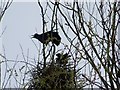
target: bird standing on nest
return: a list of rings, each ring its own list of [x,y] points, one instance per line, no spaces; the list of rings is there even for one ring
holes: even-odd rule
[[[61,65],[66,66],[66,64],[67,64],[69,59],[71,58],[68,58],[72,56],[68,55],[68,53],[62,54],[63,53],[59,53],[55,55],[57,56],[56,60],[56,63],[61,66]]]

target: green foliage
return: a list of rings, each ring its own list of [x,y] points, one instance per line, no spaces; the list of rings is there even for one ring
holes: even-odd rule
[[[67,88],[74,88],[74,71],[68,67],[67,68],[67,63],[63,65],[66,65],[66,68],[63,67],[65,66],[59,65],[57,63],[54,65],[50,64],[52,65],[46,67],[43,69],[36,68],[36,70],[33,70],[32,75],[32,76],[29,86],[28,90],[34,89],[37,90],[41,90],[50,89],[48,88],[53,89],[60,89],[58,88],[65,90]],[[59,59],[58,57],[55,59]],[[63,58],[66,59],[68,58]]]

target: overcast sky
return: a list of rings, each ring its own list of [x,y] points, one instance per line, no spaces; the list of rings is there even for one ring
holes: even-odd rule
[[[25,57],[27,54],[28,48],[29,50],[29,55],[32,59],[33,58],[37,56],[37,51],[35,46],[32,41],[30,37],[37,31],[38,33],[42,32],[41,27],[41,21],[40,10],[37,3],[35,2],[13,2],[6,12],[2,20],[2,30],[6,30],[5,31],[2,37],[2,46],[4,46],[6,57],[10,60],[15,60],[18,55],[18,60],[20,60],[20,62],[23,58],[21,53],[22,53],[20,46],[21,45],[24,51]],[[2,80],[4,76],[4,74],[3,76],[5,65],[4,67],[4,63],[2,66]],[[12,63],[7,64],[11,67],[15,64]],[[33,40],[36,42],[37,44],[37,40]],[[2,48],[3,52],[4,52],[4,51]]]
[[[18,44],[21,44],[25,51],[26,51],[29,47],[30,51],[34,51],[33,46],[33,44],[31,38],[30,38],[32,34],[34,34],[36,30],[39,32],[41,32],[41,22],[40,11],[37,3],[33,2],[16,2],[12,3],[10,7],[5,14],[3,18],[2,27],[3,31],[5,28],[5,31],[3,37],[3,44],[5,48],[6,54],[10,58],[15,58],[17,53],[18,55],[20,52],[20,45]]]
[[[32,35],[37,32],[40,33],[42,33],[42,25],[40,9],[37,2],[32,2],[34,0],[31,0],[31,2],[14,2],[11,5],[7,10],[3,18],[2,19],[2,30],[4,30],[4,33],[2,37],[2,50],[5,54],[7,58],[7,59],[12,60],[16,60],[16,57],[18,61],[24,61],[22,55],[22,51],[20,47],[20,44],[22,47],[26,58],[27,56],[27,52],[29,48],[29,57],[38,59],[37,58],[38,53],[36,48],[34,44],[31,39],[31,35]],[[4,79],[4,74],[5,64],[2,64],[2,79]],[[39,43],[41,46],[42,44],[37,41],[38,40],[33,39],[33,40],[39,47]],[[14,63],[8,62],[8,66],[11,67],[15,66],[14,65]],[[16,68],[18,69],[23,66],[21,65],[16,65]],[[61,45],[59,45],[58,48],[61,48]],[[44,3],[45,2],[41,3],[44,4]],[[5,49],[5,51],[3,50]],[[3,48],[4,46],[4,49]]]
[[[22,3],[21,0],[14,0],[14,1],[8,9],[5,14],[2,20],[2,30],[6,30],[5,31],[2,37],[2,46],[4,46],[5,52],[7,59],[14,60],[15,60],[18,55],[18,60],[22,60],[23,58],[21,52],[21,50],[20,45],[21,45],[24,51],[24,54],[27,55],[28,48],[29,50],[29,56],[32,58],[36,58],[37,54],[36,55],[37,51],[36,48],[32,41],[30,37],[37,31],[38,33],[42,33],[42,25],[40,13],[40,9],[36,1],[38,0],[24,0]],[[35,43],[38,44],[38,41],[34,39]],[[10,66],[14,65],[15,64],[10,64]],[[4,70],[4,67],[2,67],[2,70]]]

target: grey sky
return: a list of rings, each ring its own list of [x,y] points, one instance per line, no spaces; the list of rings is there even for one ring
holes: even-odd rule
[[[15,61],[18,54],[18,56],[17,61],[24,61],[22,56],[22,52],[20,46],[21,45],[23,49],[25,57],[27,57],[27,52],[29,48],[29,57],[38,59],[37,58],[38,53],[37,50],[30,37],[37,31],[38,33],[42,33],[42,25],[40,9],[37,3],[38,2],[13,2],[9,8],[7,10],[2,20],[2,30],[6,30],[5,31],[2,37],[2,45],[4,46],[6,58],[10,60],[14,60]],[[2,82],[4,78],[5,68],[5,63],[3,63],[2,66]],[[17,66],[14,68],[18,70],[19,73],[19,69],[24,65],[23,63],[15,65]],[[10,62],[8,62],[8,67],[12,68],[14,65],[14,63]],[[35,43],[39,46],[40,45],[38,44],[43,45],[37,41],[38,40],[33,39]],[[60,44],[57,49],[62,47]],[[48,15],[50,16],[50,14],[48,11]],[[2,48],[4,54],[4,51],[2,46]],[[29,58],[29,63],[30,61],[30,59]],[[31,60],[31,61],[35,61],[33,60]],[[12,86],[14,85],[9,85]],[[50,25],[49,23],[48,25]],[[63,36],[62,38],[64,38]],[[12,82],[11,84],[13,84]],[[64,40],[65,42],[65,39]]]
[[[29,48],[29,56],[32,58],[37,58],[37,52],[36,48],[33,43],[30,37],[33,34],[37,31],[38,33],[42,33],[42,25],[40,13],[40,9],[37,3],[38,2],[31,2],[34,0],[30,0],[32,1],[26,0],[27,1],[25,2],[20,2],[20,0],[14,0],[17,1],[11,4],[11,5],[6,12],[3,18],[2,23],[2,30],[6,29],[2,37],[2,45],[4,46],[5,50],[5,52],[7,59],[15,60],[15,59],[18,54],[18,60],[22,60],[23,58],[21,54],[20,43],[23,48],[25,56],[26,54],[27,56],[27,51]],[[37,42],[38,41],[34,39],[34,41],[37,43],[35,44],[40,44]],[[12,67],[14,64],[12,63],[10,64],[8,64]],[[62,38],[63,42],[65,40],[63,36]],[[3,71],[1,72],[4,72],[4,69],[2,69]],[[61,46],[57,47],[60,48],[61,48]],[[68,32],[69,34],[71,33],[69,32]],[[73,36],[71,35],[70,35],[71,37]],[[4,76],[3,74],[2,78]],[[61,33],[60,35],[62,35]],[[20,67],[19,65],[18,67]],[[2,68],[4,68],[3,66]]]
[[[15,2],[11,4],[11,5],[6,12],[2,20],[2,30],[6,29],[2,37],[2,45],[4,46],[5,50],[5,52],[7,59],[14,60],[18,54],[18,60],[20,61],[24,61],[21,53],[20,45],[19,45],[20,43],[22,47],[25,55],[26,56],[27,51],[29,48],[29,55],[32,59],[33,58],[37,56],[37,51],[30,37],[30,36],[36,32],[36,29],[39,33],[43,31],[41,31],[41,23],[40,10],[37,3],[33,2]],[[2,64],[2,79],[4,78],[5,64]],[[14,63],[8,62],[8,66],[11,67],[15,66],[14,65]],[[17,65],[16,69],[19,69],[22,65]],[[36,40],[35,42],[37,43]],[[19,68],[17,68],[18,66]],[[12,84],[14,84],[13,82]]]
[[[13,60],[17,59],[16,58],[18,54],[18,60],[21,61],[23,60],[24,61],[21,52],[22,54],[19,43],[22,46],[25,56],[27,56],[27,51],[29,48],[29,56],[32,58],[37,58],[37,53],[38,55],[36,48],[33,43],[30,37],[33,34],[37,31],[38,33],[42,33],[42,24],[41,19],[42,21],[40,14],[40,9],[37,3],[35,2],[15,2],[11,4],[11,5],[6,12],[3,18],[2,26],[2,30],[6,29],[2,37],[2,45],[4,46],[5,50],[5,52],[7,59]],[[5,64],[2,64],[2,79],[4,79],[4,71],[6,71],[5,68]],[[66,37],[65,39],[60,31],[60,36],[62,36],[62,42],[66,42],[64,43],[67,44],[67,41],[65,41]],[[22,66],[22,64],[17,64],[15,68],[16,69],[19,71],[19,67],[20,69]],[[14,66],[14,63],[8,62],[8,65],[10,68]],[[69,30],[68,32],[66,33],[70,35],[70,37],[74,38],[70,32]],[[34,38],[35,43],[38,45],[39,43]],[[61,45],[56,48],[62,48],[64,50],[62,47],[62,45]],[[14,82],[13,80],[10,86],[13,86],[13,82]],[[49,18],[51,14],[48,12]],[[62,21],[63,23],[65,22],[63,21]],[[49,23],[48,25],[50,25]]]
[[[20,49],[19,43],[20,44],[21,44],[25,51],[29,48],[31,52],[32,51],[34,50],[33,48],[33,44],[30,38],[30,34],[31,36],[34,32],[35,34],[36,28],[39,33],[41,29],[41,24],[40,11],[38,6],[37,3],[29,2],[15,2],[13,3],[12,3],[10,7],[7,11],[3,18],[2,27],[2,29],[6,28],[5,32],[3,36],[3,45],[4,45],[6,52],[6,56],[7,54],[9,58],[15,58],[17,53],[18,54],[19,54],[21,50]]]

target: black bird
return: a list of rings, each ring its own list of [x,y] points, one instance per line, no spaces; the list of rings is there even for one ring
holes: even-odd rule
[[[61,37],[59,36],[58,32],[47,31],[49,32],[45,32],[44,34],[40,34],[34,33],[36,34],[32,35],[33,37],[31,38],[36,38],[37,39],[42,43],[46,44],[47,45],[50,41],[54,44],[58,46],[59,45],[61,41]]]
[[[63,53],[59,53],[55,55],[57,56],[56,60],[56,63],[62,65],[62,64],[65,65],[68,63],[69,57],[71,57],[71,56],[67,54],[69,53],[61,54]]]

